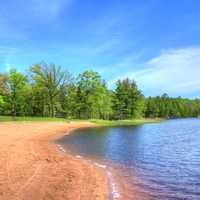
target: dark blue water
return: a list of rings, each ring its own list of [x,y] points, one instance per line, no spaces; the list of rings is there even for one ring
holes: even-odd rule
[[[180,119],[178,120],[169,120],[161,123],[149,124],[133,127],[96,128],[80,130],[71,135],[65,137],[60,141],[66,149],[70,150],[75,153],[88,157],[98,159],[118,165],[122,170],[125,176],[133,187],[138,189],[140,193],[148,194],[149,199],[162,200],[172,199],[181,200],[200,200],[200,119]]]

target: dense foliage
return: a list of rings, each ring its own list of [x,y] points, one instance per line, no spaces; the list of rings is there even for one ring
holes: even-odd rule
[[[135,118],[143,116],[144,106],[144,98],[141,92],[142,91],[139,91],[135,82],[128,79],[128,78],[126,79],[117,81],[115,90],[113,93],[113,105],[114,117],[117,119],[126,119]]]
[[[99,73],[91,71],[86,71],[82,73],[77,77],[73,77],[70,73],[62,70],[62,68],[52,64],[41,63],[30,67],[28,75],[26,75],[14,69],[6,74],[0,74],[0,115],[12,115],[14,119],[17,116],[38,116],[59,117],[63,117],[75,119],[129,119],[145,117],[162,117],[166,118],[189,117],[196,117],[200,115],[200,100],[195,100],[179,98],[170,98],[165,94],[159,97],[153,97],[145,98],[133,80],[127,79],[117,81],[115,89],[111,91],[107,87],[105,82],[101,77]]]
[[[171,98],[166,94],[161,95],[163,96],[154,97],[150,97],[146,99],[146,105],[145,116],[148,117],[154,117],[171,118],[190,117],[198,117],[200,114],[200,100],[198,99],[193,100],[189,99],[184,99],[180,97],[176,98]]]

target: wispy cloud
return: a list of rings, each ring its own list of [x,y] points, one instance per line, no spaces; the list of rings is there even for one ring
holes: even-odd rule
[[[135,70],[133,69],[127,73],[123,74],[117,78],[129,77],[135,79],[142,90],[149,92],[154,91],[155,94],[160,94],[166,92],[172,95],[178,95],[189,96],[196,93],[200,92],[200,81],[199,77],[200,71],[200,47],[190,47],[192,48],[174,49],[164,50],[160,55],[151,59],[144,63],[141,63],[141,69]],[[112,85],[116,80],[112,79],[114,80],[110,80],[109,84]]]
[[[68,9],[71,4],[73,0],[54,0],[50,1],[46,0],[30,0],[26,4],[24,0],[20,0],[12,1],[8,0],[8,2],[3,2],[0,8],[0,21],[1,27],[3,24],[3,26],[0,30],[9,29],[14,30],[18,30],[19,28],[26,27],[30,27],[29,28],[35,24],[37,24],[51,22],[54,20],[59,20],[64,11],[66,16],[67,11],[68,13]],[[18,24],[18,26],[14,25]]]
[[[66,13],[66,9],[72,1],[73,0],[55,0],[51,1],[45,0],[32,0],[30,8],[32,9],[34,16],[39,17],[45,19],[51,19],[59,17],[62,13],[64,10]]]

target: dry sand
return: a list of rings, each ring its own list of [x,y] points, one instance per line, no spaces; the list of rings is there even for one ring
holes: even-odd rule
[[[88,123],[74,123],[52,122],[16,123],[10,122],[8,123],[0,123],[0,200],[101,200],[108,199],[108,181],[104,170],[99,168],[84,160],[79,159],[60,151],[56,144],[52,142],[54,139],[68,133],[73,129],[84,127],[90,127],[95,125]]]

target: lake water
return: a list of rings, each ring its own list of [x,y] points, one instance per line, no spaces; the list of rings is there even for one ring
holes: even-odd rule
[[[95,128],[78,130],[73,134],[66,136],[59,141],[64,148],[71,151],[71,152],[91,159],[98,160],[103,163],[109,163],[114,166],[127,181],[129,186],[129,191],[135,190],[145,198],[156,200],[200,200],[200,119],[180,119],[176,120],[170,120],[159,123],[125,127],[103,128]]]

